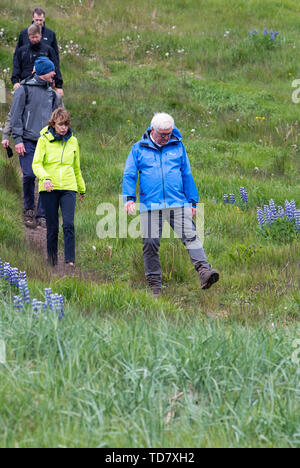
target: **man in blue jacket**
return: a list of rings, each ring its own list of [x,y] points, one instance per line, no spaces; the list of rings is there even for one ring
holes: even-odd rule
[[[193,219],[196,214],[196,206],[198,202],[198,192],[191,171],[190,163],[179,131],[174,125],[174,120],[169,114],[159,113],[154,115],[150,126],[140,141],[133,146],[126,162],[123,180],[123,196],[127,213],[132,215],[135,209],[136,193],[136,184],[139,175],[140,189],[140,207],[143,242],[143,253],[146,278],[153,294],[157,297],[161,291],[161,267],[159,257],[159,249],[164,221],[167,221],[186,247],[196,270],[199,274],[202,288],[207,289],[220,279],[217,270],[211,270],[201,243],[198,237]]]

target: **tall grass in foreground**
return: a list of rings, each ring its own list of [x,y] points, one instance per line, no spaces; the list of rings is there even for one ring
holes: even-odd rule
[[[263,327],[253,329],[236,325],[229,328],[220,322],[211,323],[183,318],[180,310],[174,310],[167,320],[159,302],[148,301],[148,313],[132,309],[109,315],[109,305],[106,314],[93,313],[86,318],[67,306],[65,319],[60,323],[56,316],[42,315],[38,319],[28,312],[18,313],[2,297],[0,301],[0,339],[6,343],[6,364],[0,364],[0,446],[5,447],[192,447],[273,447],[295,447],[300,445],[299,398],[299,365],[292,360],[293,346],[298,331]],[[120,307],[124,304],[120,295]]]

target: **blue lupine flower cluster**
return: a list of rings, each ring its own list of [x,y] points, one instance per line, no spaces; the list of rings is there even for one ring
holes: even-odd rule
[[[6,283],[16,287],[19,291],[19,295],[14,296],[14,306],[17,310],[22,311],[25,305],[31,305],[33,313],[38,317],[41,312],[52,311],[58,315],[60,321],[64,316],[64,299],[62,295],[54,294],[50,288],[45,288],[45,302],[38,301],[37,299],[33,299],[31,303],[29,288],[28,287],[26,274],[25,272],[21,272],[16,268],[12,268],[9,263],[3,263],[0,258],[0,280],[4,280]]]
[[[263,228],[265,224],[269,226],[278,219],[284,219],[288,222],[296,221],[295,222],[296,229],[299,233],[300,229],[300,210],[296,210],[296,205],[294,200],[290,201],[286,200],[285,203],[285,209],[281,206],[276,206],[273,200],[271,199],[268,205],[264,205],[264,209],[258,208],[257,211],[257,216],[259,227]]]
[[[271,40],[275,41],[278,34],[280,34],[276,31],[273,31],[271,28],[270,33]],[[249,31],[249,35],[252,36],[252,35],[254,36],[258,35],[258,31],[256,29],[253,31]],[[263,32],[264,36],[268,36],[269,34],[267,29],[265,28]]]
[[[224,194],[223,196],[223,200],[225,204],[235,204],[236,201],[235,196],[232,192],[231,194]],[[244,187],[240,187],[240,192],[241,200],[245,203],[249,202],[248,201],[248,193],[245,189]]]
[[[244,187],[240,187],[240,195],[243,202],[246,203],[248,202],[248,193],[245,189]]]

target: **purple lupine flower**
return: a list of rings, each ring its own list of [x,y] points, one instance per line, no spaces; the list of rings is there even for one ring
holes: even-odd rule
[[[280,33],[276,31],[275,30],[274,36],[275,34],[275,37]]]
[[[23,280],[19,282],[19,288],[21,296],[25,304],[30,304],[30,297],[28,285],[26,280]]]
[[[10,275],[10,280],[11,284],[18,287],[19,281],[19,272],[17,268],[11,268]]]
[[[292,221],[293,217],[293,212],[289,202],[286,199],[285,204],[285,211],[286,219],[288,222]]]
[[[50,288],[46,288],[45,291],[45,300],[46,308],[51,309],[51,301],[52,289]]]
[[[229,202],[229,198],[227,194],[224,194],[223,199],[225,204],[228,204]]]
[[[285,215],[285,214],[284,210],[282,206],[278,206],[277,208],[278,216],[279,218],[283,218]]]
[[[266,28],[264,30],[264,35],[268,35],[268,32]]]
[[[59,298],[59,320],[62,320],[64,316],[64,299],[62,295],[60,295]]]
[[[273,32],[274,31],[271,31],[270,36],[271,36],[271,40],[275,41],[276,38]]]
[[[257,30],[255,29],[254,28],[253,34],[256,35],[258,34]]]
[[[271,217],[271,221],[275,221],[277,218],[277,213],[276,206],[273,200],[272,199],[269,201],[269,205]]]
[[[4,278],[4,266],[2,261],[0,258],[0,278]]]
[[[38,300],[34,298],[32,301],[32,309],[33,313],[37,316],[39,315],[40,308],[39,306],[39,302]]]
[[[271,217],[271,213],[269,205],[264,205],[264,212],[265,222],[270,225],[272,220]]]
[[[261,208],[258,208],[257,211],[257,215],[258,223],[261,229],[262,227],[263,229],[264,223],[264,214]]]
[[[296,208],[294,216],[296,228],[297,231],[300,232],[300,210],[297,210]]]
[[[53,310],[58,316],[59,320],[63,320],[62,319],[64,316],[64,301],[63,296],[56,294],[52,294],[51,297],[51,310]]]
[[[230,204],[235,204],[235,195],[231,193],[229,196]]]
[[[38,299],[33,299],[32,302],[32,309],[34,314],[38,317],[44,305],[44,303],[40,301],[36,300]]]
[[[27,280],[27,277],[26,272],[20,272],[19,275],[19,280]]]
[[[22,297],[20,296],[14,296],[14,307],[20,311],[22,311],[24,306],[23,303]]]
[[[293,219],[294,219],[294,215],[296,210],[296,204],[294,200],[291,200],[290,205],[291,214]]]
[[[11,270],[10,264],[6,262],[3,266],[4,270],[4,279],[7,281],[11,280],[10,279],[10,268]]]
[[[243,202],[246,203],[248,202],[248,194],[244,187],[240,187],[240,195]]]

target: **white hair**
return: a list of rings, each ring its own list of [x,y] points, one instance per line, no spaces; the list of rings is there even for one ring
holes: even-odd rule
[[[155,113],[153,118],[151,122],[151,127],[153,127],[156,131],[160,130],[164,130],[172,128],[173,129],[175,124],[172,116],[166,113]]]

